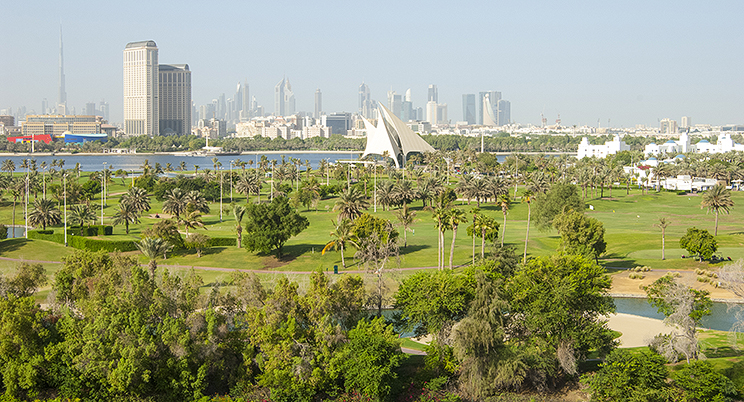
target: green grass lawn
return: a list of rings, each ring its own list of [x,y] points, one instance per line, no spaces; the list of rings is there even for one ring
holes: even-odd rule
[[[625,268],[640,265],[647,265],[655,269],[693,269],[702,263],[680,257],[687,252],[678,248],[679,239],[691,225],[713,231],[713,216],[700,208],[701,196],[682,196],[669,192],[641,194],[637,189],[626,195],[624,189],[614,189],[612,198],[585,200],[594,210],[586,210],[586,214],[602,221],[606,230],[607,251],[600,261],[609,267]],[[333,210],[335,198],[320,201],[316,209],[307,210],[302,206],[299,212],[311,222],[309,228],[287,242],[284,249],[285,255],[280,261],[271,255],[261,255],[233,247],[220,247],[208,250],[202,258],[196,258],[195,253],[177,252],[164,263],[175,265],[275,271],[310,271],[318,269],[331,270],[335,264],[343,271],[339,252],[331,251],[322,256],[320,252],[327,242],[337,215]],[[409,247],[401,248],[400,267],[434,267],[437,263],[437,237],[435,224],[429,212],[424,210],[419,200],[410,205],[418,216],[412,232],[407,233]],[[718,240],[720,250],[717,254],[735,259],[744,258],[744,233],[739,222],[744,222],[744,209],[735,206],[730,215],[720,215]],[[10,240],[11,244],[0,246],[0,256],[9,257],[58,261],[71,251],[56,244],[36,241],[22,242]],[[235,236],[233,219],[229,209],[229,192],[223,202],[223,216],[220,222],[219,203],[210,203],[211,211],[203,217],[205,228],[196,230],[212,237]],[[506,243],[515,246],[519,255],[523,252],[526,227],[527,205],[516,201],[508,211],[505,238]],[[542,232],[531,227],[527,251],[529,256],[549,255],[556,250],[560,239],[555,231]],[[110,240],[139,240],[143,230],[158,221],[154,214],[162,214],[162,202],[152,199],[152,210],[142,218],[140,223],[131,226],[129,235],[125,234],[123,226],[117,226]],[[468,264],[472,258],[472,240],[466,233],[467,223],[459,227],[454,256],[454,265]],[[110,224],[117,205],[119,194],[127,190],[119,178],[109,187],[110,194],[107,205],[104,209],[104,223]],[[672,221],[666,232],[666,261],[661,260],[661,232],[653,225],[662,215]],[[500,224],[503,220],[502,210],[495,205],[486,203],[481,206],[482,212],[495,218]],[[12,204],[6,199],[0,206],[0,222],[10,223]],[[344,252],[348,270],[361,270],[354,260],[354,249]],[[393,211],[383,211],[379,205],[377,212],[366,211],[396,222]],[[476,204],[458,200],[457,205],[469,214]],[[744,205],[744,193],[733,192],[732,197],[737,205]],[[445,240],[448,263],[452,231],[447,231]],[[22,223],[23,204],[16,207],[16,223]],[[92,199],[91,204],[98,215],[100,201]],[[235,202],[245,202],[246,198],[235,193],[233,198]],[[476,254],[480,254],[480,242],[476,241]],[[267,200],[267,194],[263,194],[262,199]],[[398,266],[394,261],[390,266]]]

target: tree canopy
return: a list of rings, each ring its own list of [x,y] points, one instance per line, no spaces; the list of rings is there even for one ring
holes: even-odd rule
[[[544,194],[539,195],[534,203],[534,221],[537,227],[542,230],[550,229],[553,225],[553,219],[557,216],[570,210],[579,211],[584,211],[584,204],[580,196],[577,186],[569,183],[556,183]]]
[[[246,210],[246,221],[244,228],[246,234],[243,238],[245,248],[249,251],[258,251],[264,253],[276,252],[277,258],[281,258],[283,246],[291,237],[297,235],[309,226],[309,221],[294,210],[290,205],[286,197],[275,197],[270,204],[249,204]]]

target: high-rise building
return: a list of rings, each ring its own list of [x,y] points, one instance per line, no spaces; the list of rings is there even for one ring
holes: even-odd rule
[[[187,135],[191,133],[191,113],[192,109],[191,90],[191,73],[188,64],[159,64],[159,133],[163,135]]]
[[[678,129],[677,121],[666,118],[660,121],[660,134],[673,134],[677,133]]]
[[[39,114],[48,114],[48,102],[46,98],[43,98],[42,104],[41,107],[41,113]]]
[[[465,121],[469,124],[472,125],[476,123],[476,113],[475,94],[462,94],[463,116],[463,121]]]
[[[124,89],[124,130],[126,134],[131,136],[142,135],[159,135],[159,89],[158,48],[153,40],[127,43],[123,54],[124,62],[123,77]]]
[[[315,93],[315,112],[313,117],[317,119],[321,117],[320,116],[322,111],[322,95],[320,89],[318,88]]]
[[[682,128],[686,129],[691,127],[691,118],[688,116],[683,116],[681,119],[680,129],[681,128]]]
[[[287,116],[295,114],[295,97],[293,93],[288,79],[285,76],[275,87],[275,110],[274,112],[276,116]]]
[[[371,98],[369,86],[363,82],[359,87],[358,93],[359,103],[359,112],[363,117],[368,118],[372,118],[373,116],[374,105]]]
[[[427,102],[430,101],[438,102],[438,93],[437,86],[433,84],[430,84],[428,88],[428,93]]]
[[[491,112],[494,117],[497,113],[496,109],[497,103],[501,98],[501,93],[497,91],[485,91],[483,92],[479,92],[478,99],[478,107],[477,124],[484,125],[484,121],[485,111],[483,107],[484,103],[484,99],[487,94],[492,108]]]
[[[58,107],[63,113],[66,112],[67,100],[65,84],[65,79],[63,59],[63,50],[62,33],[62,29],[60,25],[60,41],[59,64],[58,91],[58,98],[57,103]]]
[[[509,124],[511,120],[510,117],[510,102],[502,99],[497,102],[497,114],[496,112],[497,120],[497,125],[502,126]]]
[[[329,115],[325,115],[321,116],[321,125],[324,126],[329,127],[331,131],[331,134],[336,134],[347,135],[348,130],[352,129],[352,118],[351,113],[345,112],[340,112],[338,113],[332,113]]]
[[[433,125],[438,123],[438,105],[435,101],[431,100],[427,102],[426,107],[426,121],[427,121]]]
[[[243,93],[242,110],[239,117],[241,121],[247,121],[252,117],[251,113],[252,107],[251,109],[250,94],[250,88],[246,80],[243,85]]]
[[[86,102],[85,113],[87,115],[97,115],[96,105],[95,102],[88,102],[87,104]]]
[[[402,95],[398,94],[393,90],[387,92],[388,98],[388,109],[394,114],[400,118],[402,109]]]
[[[106,121],[110,121],[109,117],[110,115],[110,110],[108,102],[102,100],[100,103],[99,109],[100,113],[102,116]]]

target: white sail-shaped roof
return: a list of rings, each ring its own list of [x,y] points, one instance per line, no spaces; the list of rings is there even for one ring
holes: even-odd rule
[[[496,119],[493,113],[493,109],[488,94],[486,94],[483,99],[483,126],[497,126]]]
[[[426,152],[433,152],[436,150],[418,135],[411,130],[411,128],[381,104],[378,102],[379,116],[376,127],[366,119],[363,119],[367,133],[367,142],[365,150],[362,157],[372,154],[379,155],[384,155],[387,151],[387,155],[395,160],[396,167],[400,168],[405,162],[409,154],[413,152],[423,153]]]

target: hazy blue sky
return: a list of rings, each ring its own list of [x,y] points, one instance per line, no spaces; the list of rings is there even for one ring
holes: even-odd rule
[[[56,102],[59,24],[63,26],[68,104],[80,110],[86,102],[108,100],[113,122],[120,122],[122,115],[122,52],[126,42],[151,39],[158,44],[161,63],[188,63],[192,71],[193,98],[197,105],[207,103],[224,92],[230,98],[238,81],[248,80],[251,92],[269,113],[273,111],[273,87],[285,74],[291,81],[299,110],[313,112],[315,88],[322,89],[324,111],[357,111],[357,87],[363,80],[371,87],[373,98],[384,101],[390,87],[402,94],[411,87],[415,106],[424,106],[428,84],[438,84],[440,102],[448,103],[450,120],[462,119],[461,94],[495,89],[512,102],[512,119],[517,122],[539,124],[541,111],[552,123],[559,112],[564,125],[596,125],[599,118],[604,126],[656,125],[659,118],[691,116],[693,123],[744,123],[743,26],[744,2],[738,1],[440,1],[234,1],[79,1],[55,2],[51,1],[3,1],[0,28],[0,108],[24,106],[38,111],[43,97]]]

